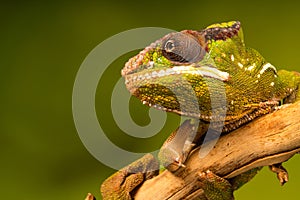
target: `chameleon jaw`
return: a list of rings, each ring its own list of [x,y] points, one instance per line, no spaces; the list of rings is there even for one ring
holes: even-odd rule
[[[214,79],[223,82],[230,80],[230,76],[228,72],[221,71],[214,67],[208,64],[201,66],[198,64],[190,64],[190,65],[166,67],[160,66],[154,66],[145,72],[138,72],[131,74],[125,75],[125,83],[127,88],[133,96],[136,96],[143,104],[156,109],[174,113],[181,115],[202,119],[209,122],[212,118],[211,113],[199,112],[197,111],[196,106],[198,109],[198,99],[192,85],[196,83],[189,82],[189,78],[202,81],[205,86],[205,81],[211,81],[202,79]],[[194,105],[187,108],[181,106],[181,102],[187,102]],[[200,94],[206,98],[206,89],[204,85]],[[209,109],[211,108],[205,108],[202,110]],[[173,93],[173,91],[177,91],[177,93]],[[179,83],[186,83],[184,84],[177,84]],[[192,107],[196,109],[191,109]]]

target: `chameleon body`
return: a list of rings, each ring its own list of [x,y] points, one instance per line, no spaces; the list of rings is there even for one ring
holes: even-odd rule
[[[175,33],[171,33],[153,43],[127,62],[122,71],[128,90],[145,104],[152,107],[190,117],[199,119],[201,124],[212,122],[216,125],[209,128],[217,128],[222,125],[222,133],[229,132],[252,120],[257,117],[271,112],[281,103],[291,102],[295,101],[300,80],[298,73],[282,70],[278,71],[273,65],[268,62],[255,50],[245,46],[241,24],[237,20],[228,23],[214,24],[201,31],[186,30]],[[184,153],[167,151],[173,147],[168,147],[165,152],[164,160],[170,163],[180,160]],[[220,115],[212,113],[212,98],[211,93],[218,94],[213,101],[216,113],[226,113],[224,118]],[[216,123],[223,120],[224,123]]]
[[[201,31],[187,30],[169,34],[151,44],[127,62],[122,70],[122,75],[125,79],[126,86],[132,95],[136,96],[144,104],[162,110],[197,119],[200,127],[207,126],[210,122],[215,124],[209,128],[216,129],[221,128],[221,133],[227,133],[260,116],[271,112],[280,104],[293,102],[299,97],[298,90],[300,82],[300,77],[298,73],[277,69],[263,58],[256,50],[245,46],[241,24],[237,21],[224,23],[211,25]],[[173,136],[179,132],[175,131],[163,146],[159,155],[163,164],[174,164],[181,167],[192,146],[193,140],[186,135],[190,131],[181,131],[184,139],[178,143],[172,143]],[[217,179],[210,173],[202,174],[203,183],[208,183],[202,188],[207,188],[206,199],[233,199],[231,192],[254,176],[257,170],[245,177],[240,177],[241,182],[231,180],[232,188],[228,189],[228,183]],[[223,190],[214,190],[215,183],[219,182]],[[212,102],[214,106],[216,112],[212,113]],[[228,197],[217,195],[217,193],[226,194]],[[226,113],[223,117],[217,113]],[[217,181],[204,181],[210,179]],[[208,130],[204,128],[202,132]],[[221,192],[225,190],[230,192]]]

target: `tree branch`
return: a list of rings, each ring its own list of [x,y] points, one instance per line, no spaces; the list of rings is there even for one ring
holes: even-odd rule
[[[219,138],[213,149],[205,157],[200,158],[199,153],[200,147],[193,151],[186,163],[186,167],[172,173],[167,170],[152,179],[145,182],[139,189],[135,195],[134,199],[138,200],[147,199],[150,197],[157,199],[191,199],[204,193],[197,180],[198,173],[209,170],[224,178],[231,178],[256,167],[270,165],[287,161],[290,158],[295,154],[300,151],[300,101],[284,107],[279,110],[267,115],[263,116],[232,132]],[[209,147],[208,143],[201,146],[202,150]]]

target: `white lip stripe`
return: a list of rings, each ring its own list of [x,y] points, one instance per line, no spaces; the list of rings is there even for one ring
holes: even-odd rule
[[[192,74],[197,74],[201,76],[210,77],[218,79],[224,81],[228,80],[230,75],[226,72],[221,71],[215,68],[210,67],[206,66],[201,66],[203,67],[196,68],[189,66],[177,66],[172,68],[175,71],[180,71],[181,73]]]
[[[269,68],[273,69],[276,73],[277,72],[276,68],[272,65],[270,63],[266,63],[260,71],[260,74],[262,74]]]
[[[130,80],[134,81],[139,80],[152,79],[150,78],[162,77],[167,76],[173,74],[187,74],[198,75],[204,77],[209,77],[217,79],[224,81],[227,81],[230,77],[229,73],[221,71],[215,68],[207,66],[202,66],[197,68],[190,66],[174,66],[176,67],[166,69],[166,70],[161,69],[160,71],[155,71],[141,75],[132,75],[126,76],[126,83],[130,82]]]

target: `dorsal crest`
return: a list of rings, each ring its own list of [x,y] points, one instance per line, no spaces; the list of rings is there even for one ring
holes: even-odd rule
[[[242,41],[243,41],[243,37],[241,27],[241,23],[238,21],[232,21],[230,22],[215,24],[209,26],[205,29],[201,30],[200,32],[204,37],[206,41],[215,40],[224,40],[229,39],[235,36],[239,36]]]

